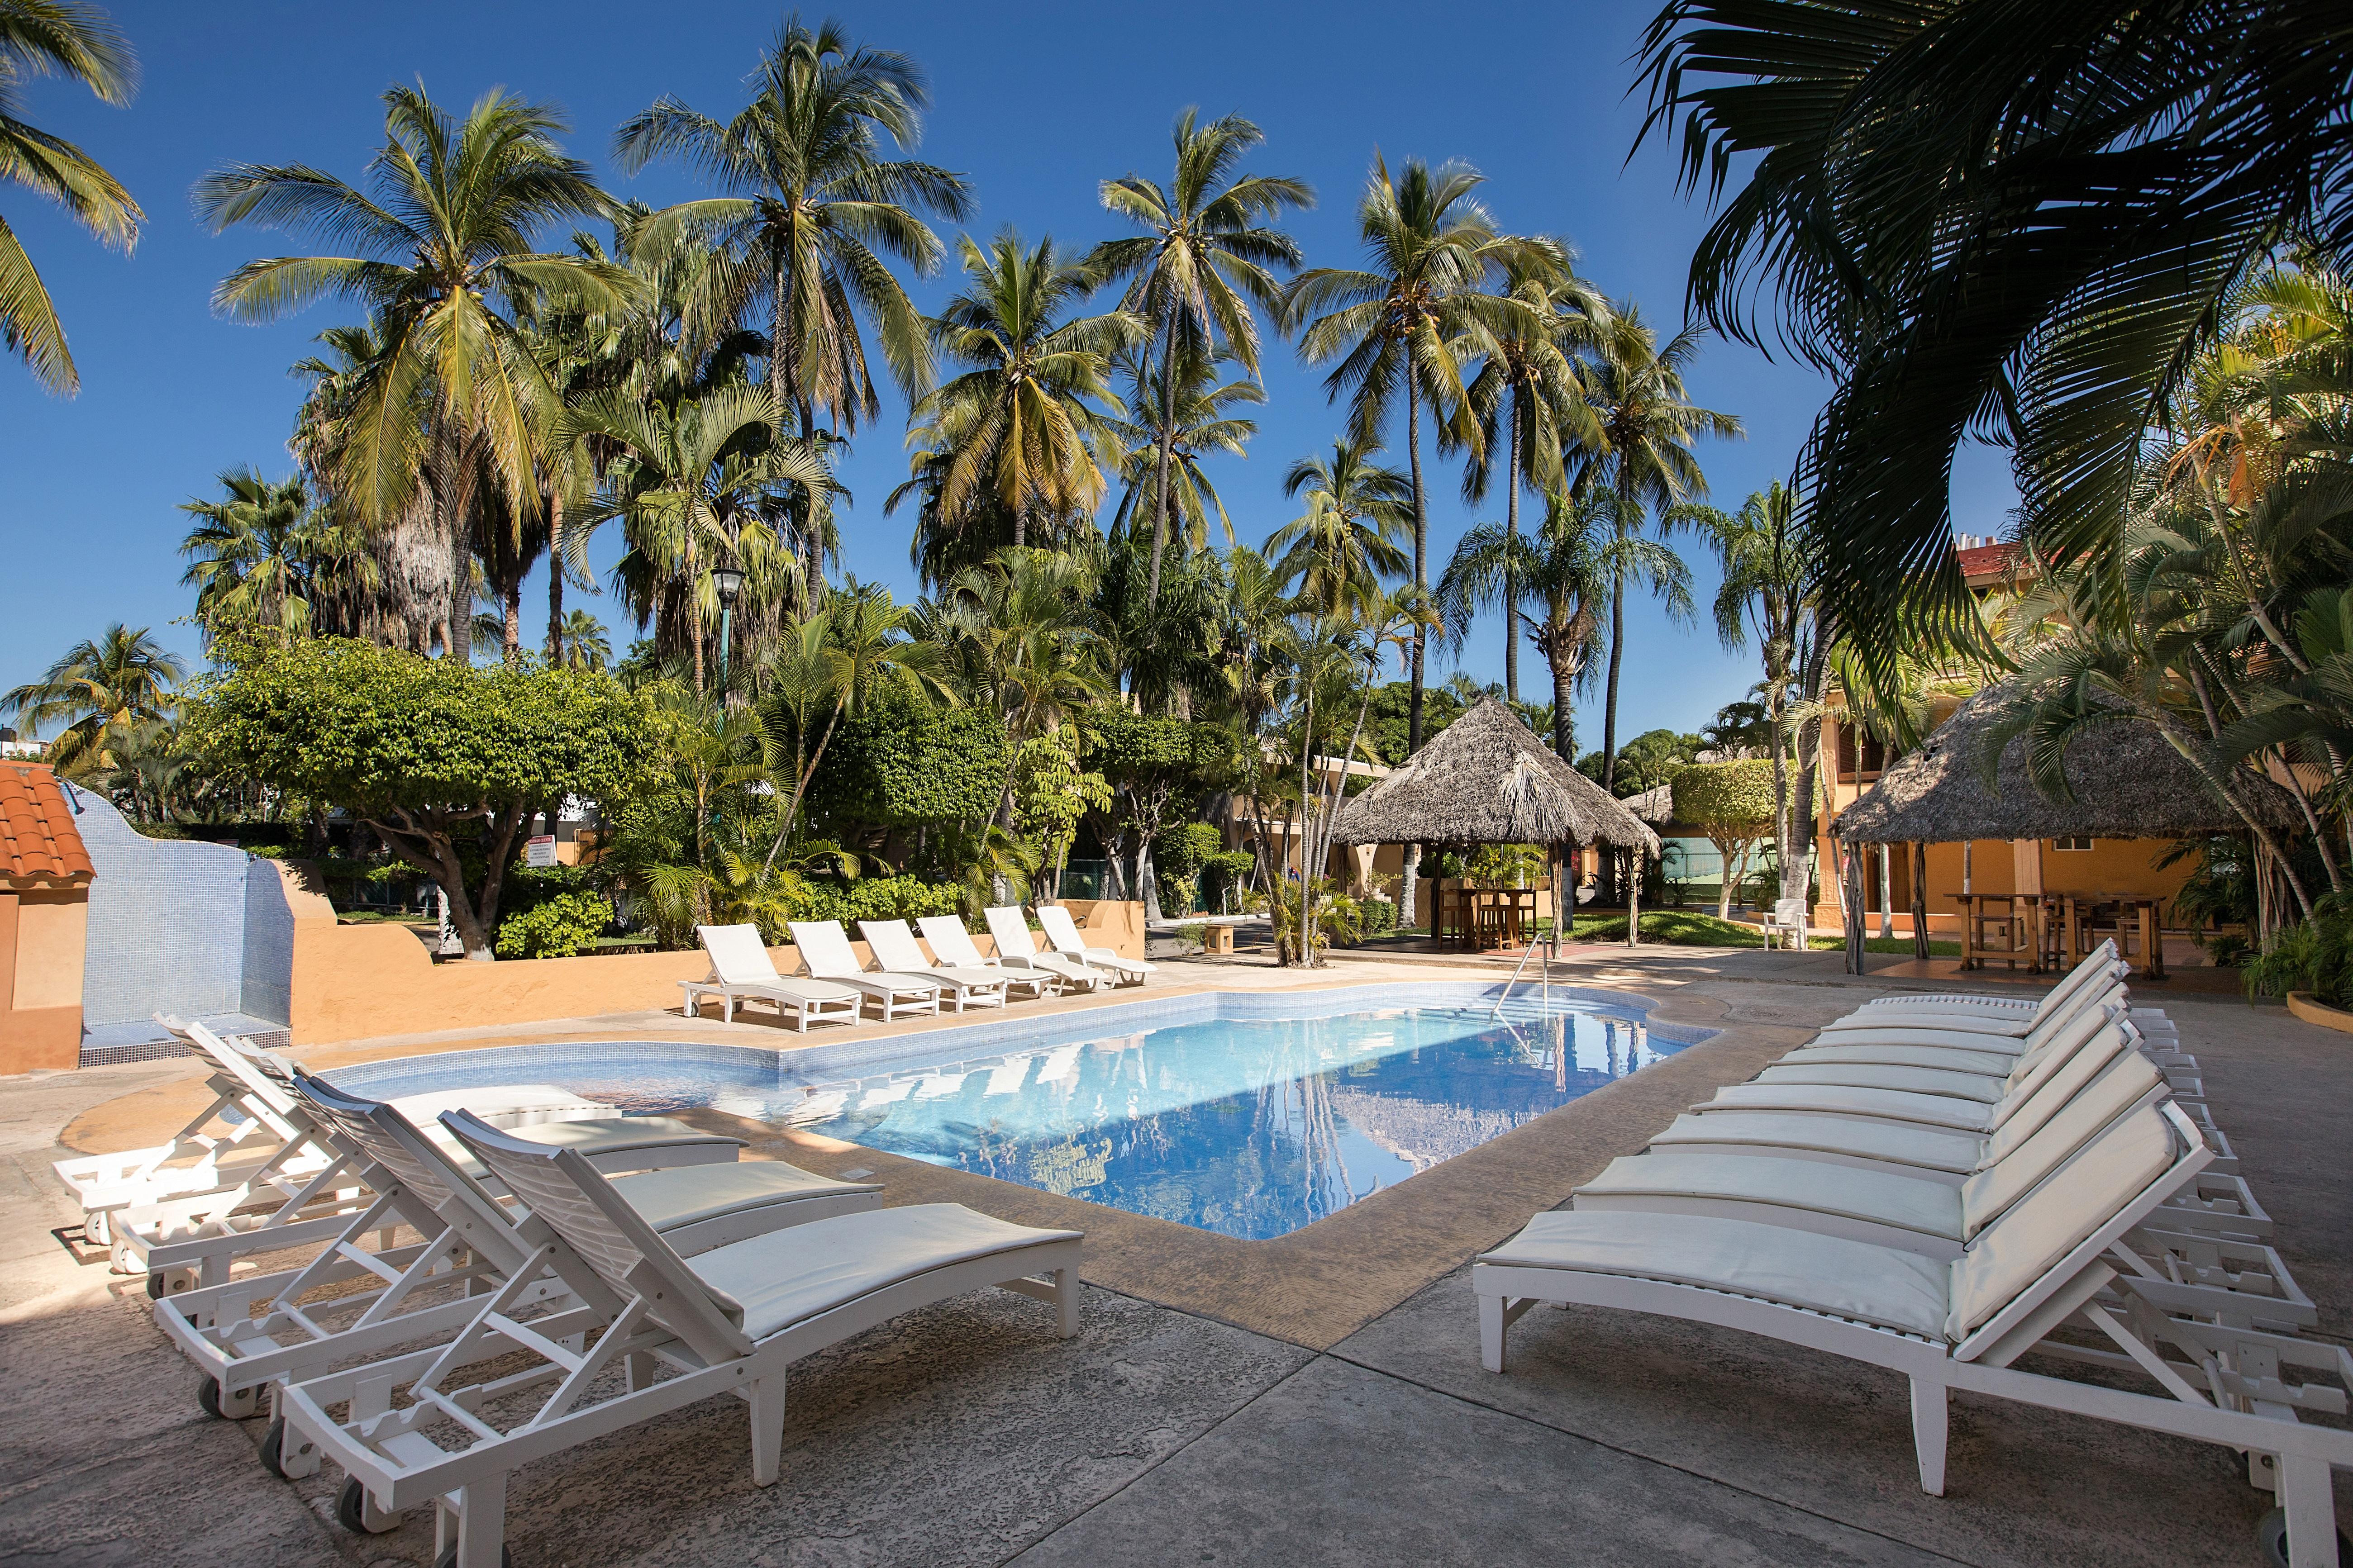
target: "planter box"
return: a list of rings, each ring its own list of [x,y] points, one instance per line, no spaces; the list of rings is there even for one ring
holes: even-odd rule
[[[2353,1013],[2322,1004],[2313,994],[2291,991],[2286,999],[2287,1006],[2294,1016],[2305,1021],[2337,1031],[2353,1034]]]

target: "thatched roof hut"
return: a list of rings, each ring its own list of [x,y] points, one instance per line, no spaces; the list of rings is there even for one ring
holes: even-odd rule
[[[1424,844],[1458,847],[1517,843],[1554,846],[1600,844],[1659,855],[1658,836],[1621,804],[1546,748],[1504,702],[1491,696],[1482,700],[1382,781],[1345,805],[1335,825],[1335,842]]]
[[[2057,803],[2039,792],[2028,775],[2026,736],[2016,737],[2004,747],[1993,785],[1987,785],[1981,763],[1996,721],[2015,693],[2000,684],[1968,699],[1915,750],[1888,768],[1874,787],[1834,819],[1831,831],[1845,843],[1892,843],[2040,839],[2074,836],[2114,838],[2172,837],[2242,829],[2242,820],[2149,722],[2126,717],[2082,732],[2070,742],[2062,762],[2073,800]],[[2284,834],[2302,830],[2302,814],[2284,788],[2241,768],[2232,774],[2232,795],[2268,826]]]

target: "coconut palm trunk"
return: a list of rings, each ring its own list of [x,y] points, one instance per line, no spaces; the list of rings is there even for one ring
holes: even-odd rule
[[[1176,372],[1174,362],[1176,329],[1173,299],[1163,310],[1162,408],[1155,470],[1155,525],[1150,565],[1147,605],[1156,610],[1168,527],[1169,479],[1176,418]]]
[[[564,656],[563,637],[564,621],[565,544],[563,504],[560,493],[552,489],[548,497],[549,517],[549,557],[550,574],[547,658],[551,667],[562,664]]]
[[[1412,503],[1414,583],[1418,593],[1426,596],[1428,590],[1428,517],[1419,437],[1419,397],[1409,386],[1407,400],[1409,471]],[[1408,720],[1408,757],[1418,752],[1422,743],[1425,668],[1425,631],[1418,621],[1412,632],[1409,658],[1409,701]],[[1418,891],[1422,847],[1416,843],[1405,847],[1400,893],[1403,923],[1410,925],[1418,921]]]
[[[1504,658],[1506,698],[1514,706],[1520,701],[1516,582],[1508,565],[1504,573],[1503,600],[1505,637]],[[1509,437],[1509,458],[1507,469],[1506,530],[1511,544],[1516,547],[1518,537],[1521,447],[1520,400],[1525,396],[1525,390],[1515,389],[1513,395],[1514,405]]]

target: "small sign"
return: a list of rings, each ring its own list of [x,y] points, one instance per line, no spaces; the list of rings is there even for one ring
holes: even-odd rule
[[[526,864],[532,868],[548,868],[557,865],[556,838],[552,835],[538,835],[526,840]]]

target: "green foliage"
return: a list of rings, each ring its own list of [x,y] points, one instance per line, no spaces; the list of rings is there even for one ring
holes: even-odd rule
[[[983,820],[996,813],[1012,760],[1012,748],[1001,722],[994,713],[978,708],[933,710],[903,698],[890,698],[842,717],[808,789],[815,815],[888,826]]]
[[[1642,941],[1667,944],[1731,947],[1761,947],[1763,939],[1760,928],[1697,912],[1676,910],[1645,910],[1641,917]],[[1611,915],[1578,915],[1573,920],[1570,941],[1623,942],[1626,933],[1626,917],[1621,913]],[[1866,949],[1871,952],[1911,955],[1915,950],[1911,937],[1866,940]],[[1958,956],[1959,943],[1948,942],[1931,942],[1932,956]],[[1830,951],[1842,945],[1838,937],[1813,937],[1808,945],[1814,950]]]
[[[1207,858],[1201,871],[1200,892],[1206,908],[1224,910],[1229,893],[1233,893],[1235,908],[1241,907],[1242,892],[1256,864],[1256,856],[1249,848],[1217,853]]]
[[[1700,735],[1657,729],[1635,737],[1620,747],[1612,784],[1613,793],[1621,799],[1670,783],[1678,770],[1693,763],[1703,744]],[[1597,751],[1587,753],[1577,762],[1577,769],[1599,784],[1602,777],[1601,753]]]
[[[507,915],[501,922],[494,950],[501,959],[529,959],[573,956],[590,948],[614,917],[614,906],[607,899],[587,891],[559,893],[541,900],[525,912]]]
[[[1517,887],[1546,875],[1547,858],[1544,849],[1532,844],[1482,845],[1461,860],[1461,876],[1486,887]]]
[[[1398,927],[1398,906],[1391,900],[1368,898],[1356,900],[1357,918],[1361,941],[1371,941],[1394,934]]]
[[[1113,800],[1110,785],[1101,773],[1080,769],[1075,728],[1068,726],[1024,742],[1016,754],[1012,785],[1016,825],[1039,851],[1040,864],[1061,867],[1079,826],[1088,810],[1107,811]]]
[[[1213,858],[1222,853],[1222,835],[1213,824],[1194,822],[1166,828],[1154,841],[1154,862],[1162,879],[1164,895],[1172,907],[1186,910],[1198,906],[1200,875]]]
[[[1366,743],[1383,763],[1394,767],[1407,760],[1410,689],[1409,681],[1390,681],[1374,690],[1366,721]],[[1443,687],[1428,687],[1424,693],[1423,743],[1449,726],[1465,709],[1464,701]]]
[[[1207,921],[1193,921],[1179,926],[1176,934],[1185,952],[1188,953],[1198,953],[1205,951],[1208,926]]]
[[[1314,879],[1314,926],[1310,944],[1316,954],[1334,944],[1352,945],[1361,940],[1360,904],[1356,899],[1335,892],[1326,879]],[[1303,953],[1302,929],[1305,885],[1299,880],[1286,878],[1277,887],[1272,900],[1272,921],[1280,962],[1286,965],[1300,963],[1310,955]]]
[[[899,919],[911,921],[923,916],[958,914],[961,890],[957,886],[929,883],[909,875],[885,878],[864,878],[846,884],[819,880],[804,881],[798,889],[789,919],[798,921],[839,921],[854,932],[856,921]]]
[[[1171,718],[1147,717],[1117,706],[1103,705],[1089,710],[1081,722],[1086,740],[1086,760],[1113,785],[1132,790],[1158,784],[1210,787],[1240,762],[1235,736],[1221,726]]]
[[[2280,930],[2268,952],[2244,958],[2240,965],[2248,995],[2283,997],[2290,991],[2309,992],[2327,1006],[2345,1007],[2353,990],[2353,897],[2332,893],[2317,900],[2311,919]]]
[[[1751,828],[1768,831],[1776,815],[1772,764],[1767,759],[1747,760],[1687,766],[1673,773],[1672,780],[1674,816],[1711,833],[1717,829]]]

